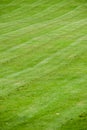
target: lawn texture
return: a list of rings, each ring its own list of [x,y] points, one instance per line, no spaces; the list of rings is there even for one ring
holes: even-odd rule
[[[87,130],[87,0],[0,0],[0,130]]]

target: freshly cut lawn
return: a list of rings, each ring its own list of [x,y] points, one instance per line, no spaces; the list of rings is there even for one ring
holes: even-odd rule
[[[87,130],[87,0],[0,0],[0,130]]]

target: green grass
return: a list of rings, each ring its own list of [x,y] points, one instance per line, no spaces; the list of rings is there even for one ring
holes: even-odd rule
[[[87,130],[87,0],[37,0],[0,0],[0,130]]]

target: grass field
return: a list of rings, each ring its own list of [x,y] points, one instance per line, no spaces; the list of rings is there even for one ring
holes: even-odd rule
[[[0,130],[87,130],[87,0],[0,0]]]

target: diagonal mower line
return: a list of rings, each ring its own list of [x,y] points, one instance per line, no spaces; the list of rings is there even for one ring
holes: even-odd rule
[[[15,32],[18,31],[25,29],[28,27],[32,27],[33,25],[28,26],[30,25],[26,26],[20,29],[18,29],[14,31],[12,31],[8,33],[2,34],[1,36],[7,35]],[[40,23],[39,24],[43,26],[42,23]],[[39,13],[42,14],[42,11]],[[38,25],[38,22],[37,24],[34,25]],[[44,11],[47,12],[49,11]],[[31,19],[33,18],[28,18]],[[53,4],[52,6],[54,6]],[[50,6],[49,8],[51,8]],[[43,23],[45,23],[44,21]],[[56,5],[56,4],[55,3],[55,5]],[[34,18],[35,18],[35,17],[34,16]],[[18,23],[18,22],[17,21],[17,23]],[[49,24],[49,23],[48,22],[48,24]]]
[[[15,51],[15,50],[21,48],[19,47],[23,47],[29,44],[30,43],[34,42],[34,41],[39,39],[40,37],[40,39],[44,36],[49,36],[55,34],[58,36],[59,35],[61,34],[57,34],[55,33],[59,33],[60,30],[61,33],[62,30],[68,28],[70,25],[70,27],[76,24],[77,27],[78,28],[79,26],[82,26],[86,23],[86,19],[84,19],[79,21],[73,22],[71,23],[62,27],[61,27],[58,29],[52,31],[48,34],[49,33],[45,33],[45,34],[31,39],[31,40],[24,43],[22,43],[19,45],[17,45],[9,49],[4,52],[1,53],[1,55],[4,54],[6,54],[10,52]],[[84,20],[85,23],[83,23]],[[78,26],[77,26],[78,24],[80,25]],[[5,58],[4,61],[6,60]],[[1,60],[0,62],[2,62]],[[50,37],[49,38],[50,40]],[[45,39],[46,39],[46,38],[45,37]],[[7,60],[8,60],[8,59],[7,58]],[[81,25],[80,24],[81,23]],[[57,32],[57,31],[58,31],[58,32]]]
[[[50,7],[46,8],[45,10],[41,11],[40,12],[35,14],[31,16],[31,18],[26,17],[28,18],[23,18],[23,20],[26,19],[32,19],[33,16],[35,19],[35,15],[36,17],[43,13],[44,15],[44,13],[47,14],[48,9],[52,8]],[[69,2],[64,3],[64,1],[61,2],[57,4],[52,5],[54,8],[54,5],[59,6],[60,5],[61,7],[62,4],[66,4],[65,5]],[[20,20],[18,20],[14,21],[18,23],[18,21],[21,21],[22,19]],[[43,3],[47,3],[48,1],[45,2],[44,0],[41,4]],[[10,22],[5,22],[8,23]],[[48,11],[48,13],[49,13],[49,12]]]
[[[27,86],[31,86],[32,83],[38,81],[40,79],[41,79],[47,75],[48,75],[53,72],[56,71],[56,68],[51,69],[53,68],[51,67],[50,69],[46,69],[48,70],[43,72],[45,73],[41,73],[41,76],[39,73],[38,77],[32,77],[32,73],[31,75],[32,72],[33,69],[33,71],[37,69],[38,70],[34,73],[38,73],[39,71],[42,72],[40,71],[41,67],[40,66],[42,65],[39,64],[35,66],[31,71],[30,69],[30,72],[28,74],[30,75],[24,75],[29,77],[26,78],[26,79],[28,82],[22,80],[24,79],[22,77],[20,80],[24,82],[22,82],[23,83],[18,85],[14,84],[17,82],[15,81],[13,81],[13,83],[9,82],[13,80],[12,79],[13,77],[18,76],[21,74],[23,75],[26,74],[26,71],[25,73],[26,69],[24,72],[19,74],[18,75],[14,74],[16,75],[12,75],[12,77],[9,76],[9,78],[7,75],[6,79],[7,80],[9,81],[6,81],[9,85],[9,83],[13,85],[9,86],[9,88],[7,87],[2,90],[1,91],[1,96],[5,96],[11,93],[16,90],[16,89],[20,87],[20,85],[24,86],[29,85]],[[60,60],[62,61],[59,65],[58,63],[57,70],[60,66],[63,67],[66,63],[67,62]],[[79,83],[84,81],[82,80],[81,79]],[[87,79],[86,76],[85,74],[85,79]],[[0,82],[4,82],[5,80],[3,79],[4,80]],[[27,72],[29,71],[29,70],[28,68]],[[38,67],[40,68],[35,68]],[[84,75],[83,76],[84,78]],[[31,76],[31,79],[30,77]],[[17,77],[16,78],[18,79]],[[76,80],[77,82],[77,79]]]
[[[61,18],[63,18],[65,16],[69,15],[69,17],[71,17],[71,15],[70,14],[73,14],[75,12],[75,15],[76,15],[76,12],[75,11],[78,10],[79,8],[83,6],[76,7],[76,8],[70,11],[68,13],[66,13],[58,17],[58,18],[54,18],[55,19],[49,20],[44,22],[36,23],[35,24],[32,24],[30,26],[29,25],[25,26],[26,27],[21,28],[14,31],[11,31],[11,33],[10,32],[3,34],[1,36],[7,35],[16,32],[16,31],[19,31],[26,28],[29,26],[30,28],[37,25],[40,24],[41,26],[43,26],[43,24],[47,24],[48,23],[48,25],[53,23],[54,20],[56,23],[59,22],[57,20],[60,20],[60,19],[62,20]],[[77,12],[80,13],[80,12]],[[42,24],[42,23],[44,23]],[[35,17],[34,17],[35,18]],[[65,17],[66,18],[66,17]],[[18,22],[17,22],[18,23]]]
[[[43,69],[39,67],[42,67],[42,65],[44,65],[46,64],[49,63],[50,60],[52,60],[53,58],[57,56],[61,56],[61,54],[65,54],[65,52],[66,52],[71,49],[72,47],[75,47],[76,45],[80,44],[81,41],[85,40],[87,38],[86,36],[84,36],[78,39],[76,41],[70,44],[69,46],[61,50],[61,51],[59,51],[48,57],[48,58],[46,58],[44,60],[35,65],[33,68],[28,68],[23,70],[16,73],[13,73],[14,74],[8,75],[7,77],[5,77],[4,78],[0,80],[1,82],[3,82],[3,80],[6,78],[7,80],[8,78],[12,78],[20,75],[19,75],[27,72],[28,73],[29,72],[30,75],[30,71],[32,73],[32,69],[33,71],[36,70],[38,68],[38,69]],[[57,67],[60,67],[61,65],[64,65],[62,61]],[[65,63],[65,62],[64,62]],[[44,66],[43,67],[44,67]]]
[[[19,8],[18,8],[12,11],[7,14],[7,13],[3,15],[1,15],[1,18],[6,17],[7,15],[7,17],[11,15],[11,13],[13,17],[13,14],[19,12],[17,11],[21,11],[19,10],[23,8],[21,7]],[[39,1],[35,1],[34,3],[28,5],[30,9],[30,6],[32,10],[32,7],[38,5],[39,3],[37,2],[41,2],[41,0],[37,0]],[[17,2],[17,5],[23,2],[23,0],[20,1],[22,2],[18,1],[20,2]],[[40,4],[45,3],[44,1]],[[14,0],[12,3],[14,3],[15,4]],[[14,4],[10,4],[12,5]]]

